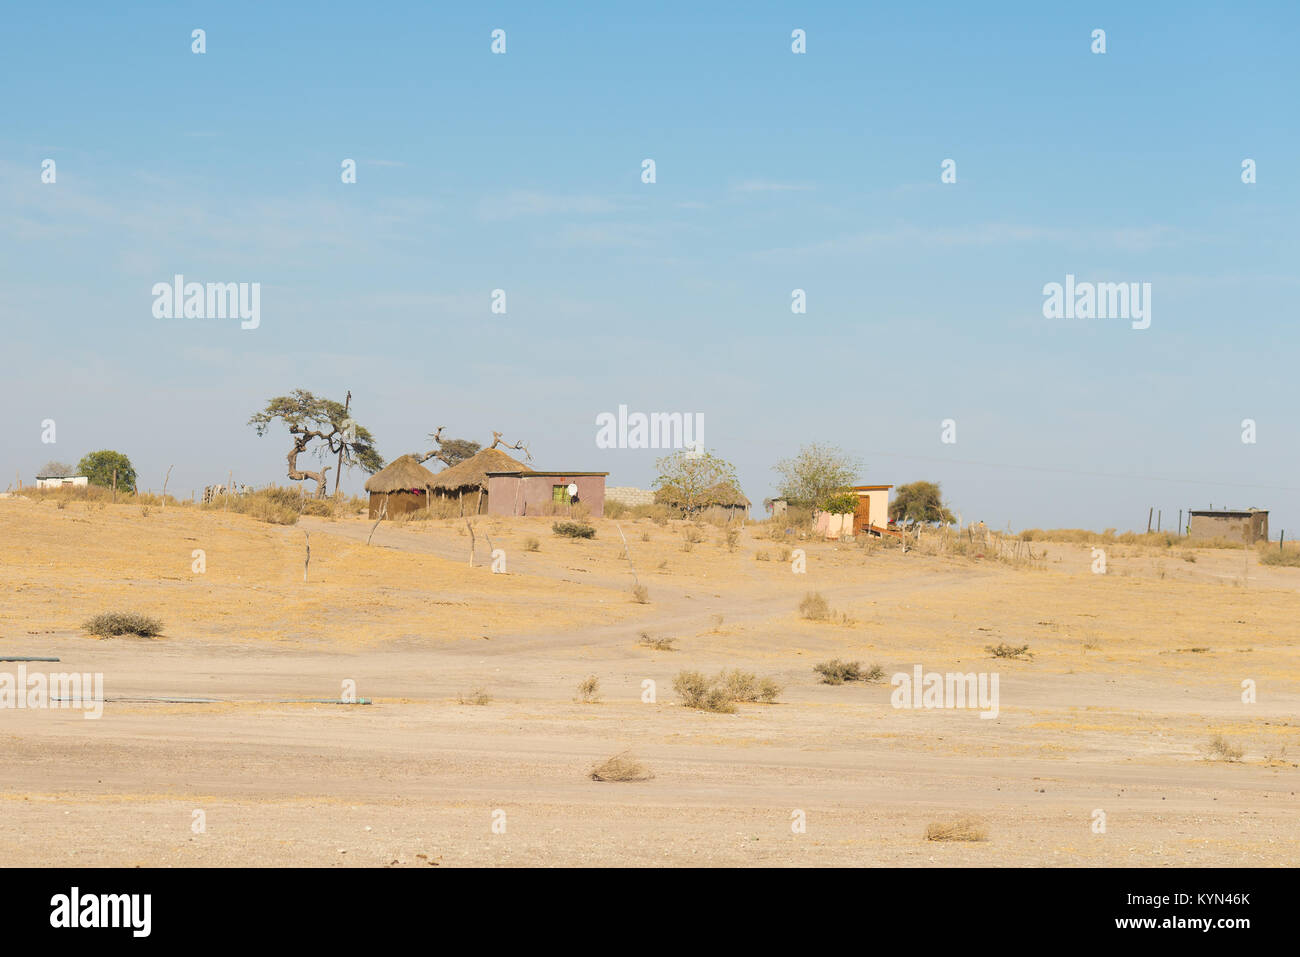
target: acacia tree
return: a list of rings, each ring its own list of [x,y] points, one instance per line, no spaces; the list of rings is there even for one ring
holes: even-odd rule
[[[436,432],[428,435],[429,439],[436,444],[437,448],[425,453],[415,455],[417,462],[422,463],[432,458],[440,460],[448,467],[454,466],[478,453],[482,447],[479,443],[465,439],[443,439],[442,433],[445,426],[440,426]],[[503,441],[501,432],[493,431],[493,440],[489,448],[503,447],[524,451],[529,461],[533,460],[530,452],[522,440],[512,445]]]
[[[889,506],[889,515],[892,520],[915,524],[951,523],[955,521],[953,514],[943,503],[939,482],[917,481],[897,487]]]
[[[852,486],[863,466],[860,461],[836,446],[822,443],[812,443],[802,447],[795,457],[778,462],[773,468],[781,475],[780,495],[793,505],[824,508],[830,498]]]
[[[315,497],[324,498],[329,465],[323,466],[316,472],[298,467],[298,455],[310,450],[322,459],[325,455],[342,453],[342,464],[359,466],[365,471],[372,474],[384,466],[384,461],[375,448],[372,434],[350,418],[345,405],[298,388],[290,395],[271,398],[264,409],[251,417],[248,424],[254,426],[259,436],[263,436],[273,423],[280,421],[287,427],[293,444],[286,457],[288,468],[287,477],[293,481],[313,480],[317,482]]]
[[[660,472],[653,485],[659,496],[679,505],[688,513],[695,513],[712,499],[711,491],[721,484],[738,490],[734,466],[716,455],[700,450],[684,450],[657,460],[656,467]]]

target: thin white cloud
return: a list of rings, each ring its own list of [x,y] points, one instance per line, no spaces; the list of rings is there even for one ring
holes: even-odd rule
[[[1079,229],[1010,223],[985,223],[956,227],[923,227],[904,225],[890,229],[865,232],[827,240],[804,247],[767,250],[758,254],[760,258],[806,254],[845,254],[882,246],[912,245],[950,247],[972,247],[1038,243],[1056,243],[1121,249],[1127,252],[1142,251],[1176,244],[1196,237],[1176,228],[1162,225],[1105,229]]]
[[[732,187],[734,192],[750,193],[759,192],[793,192],[810,191],[814,189],[812,185],[802,184],[784,183],[759,179],[751,179],[740,183]]]
[[[490,221],[506,220],[524,216],[569,215],[598,215],[616,212],[620,208],[614,202],[600,196],[555,194],[532,191],[514,191],[497,196],[488,196],[479,203],[479,218]]]

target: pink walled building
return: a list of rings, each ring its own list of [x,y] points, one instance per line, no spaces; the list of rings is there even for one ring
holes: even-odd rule
[[[608,472],[549,472],[541,471],[517,472],[488,472],[488,514],[506,516],[557,514],[558,508],[548,510],[548,506],[564,506],[581,503],[589,509],[591,517],[602,517],[605,497],[605,483]],[[577,486],[577,495],[571,498],[567,491],[570,484]]]

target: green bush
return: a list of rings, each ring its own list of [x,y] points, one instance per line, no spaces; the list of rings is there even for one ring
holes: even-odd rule
[[[76,469],[77,474],[86,476],[90,484],[108,488],[115,486],[119,492],[132,490],[136,483],[136,473],[128,457],[120,452],[108,450],[100,450],[83,456]]]

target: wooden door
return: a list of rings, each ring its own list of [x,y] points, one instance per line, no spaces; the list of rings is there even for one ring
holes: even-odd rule
[[[858,534],[868,527],[870,523],[870,496],[864,495],[859,495],[855,510],[853,528],[854,534]]]

